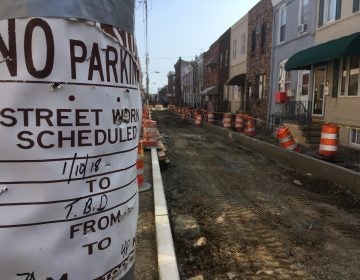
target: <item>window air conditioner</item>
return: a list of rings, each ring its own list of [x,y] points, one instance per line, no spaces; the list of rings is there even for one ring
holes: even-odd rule
[[[307,24],[300,24],[298,27],[298,33],[302,33],[307,31]]]
[[[288,90],[287,93],[287,97],[294,97],[295,95],[295,91],[293,90]]]

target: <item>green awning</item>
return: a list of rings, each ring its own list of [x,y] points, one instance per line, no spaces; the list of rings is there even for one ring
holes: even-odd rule
[[[338,58],[349,56],[353,56],[360,55],[360,32],[347,36],[314,46],[304,50],[300,51],[289,58],[285,65],[285,70],[296,70],[311,69],[311,65],[317,63],[328,61]]]

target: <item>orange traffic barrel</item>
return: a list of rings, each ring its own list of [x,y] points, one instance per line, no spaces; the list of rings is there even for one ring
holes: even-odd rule
[[[149,110],[150,109],[146,106],[143,107],[142,118],[145,119],[149,119],[150,117]]]
[[[300,148],[296,142],[294,140],[288,127],[284,126],[282,127],[281,127],[276,131],[276,135],[278,139],[279,143],[280,146],[285,149],[292,151],[300,152]]]
[[[334,124],[324,124],[322,127],[320,143],[319,148],[319,154],[330,157],[335,155],[337,153],[338,147],[339,127],[338,125]]]
[[[244,134],[247,136],[254,136],[256,132],[255,131],[255,124],[254,119],[250,116],[245,116],[246,122],[246,124]]]
[[[230,128],[231,126],[231,113],[224,113],[223,122],[223,127],[226,128]]]
[[[239,132],[243,132],[244,128],[244,115],[242,113],[238,113],[237,115],[236,113],[235,125],[236,131]]]
[[[196,126],[200,126],[202,121],[202,117],[200,113],[197,113],[195,119],[195,124]]]
[[[189,108],[185,107],[185,118],[191,117],[191,112]]]
[[[157,122],[152,120],[145,120],[143,126],[143,146],[147,148],[156,147],[157,147],[157,142],[156,138],[158,135]]]
[[[205,121],[206,119],[207,121],[207,116],[208,112],[205,110],[201,110],[202,119]]]
[[[138,146],[137,157],[136,165],[137,171],[137,180],[138,188],[139,192],[143,192],[148,190],[152,188],[151,184],[145,181],[144,162],[144,152],[143,145],[142,141],[140,141]]]
[[[141,140],[138,146],[137,155],[136,168],[137,166],[137,180],[139,189],[143,186],[145,181],[144,176],[144,154]]]
[[[208,123],[211,124],[215,123],[214,122],[214,113],[211,111],[209,111],[207,115],[208,119]]]
[[[186,118],[186,112],[184,108],[181,110],[181,111],[180,115],[182,120],[185,120]]]

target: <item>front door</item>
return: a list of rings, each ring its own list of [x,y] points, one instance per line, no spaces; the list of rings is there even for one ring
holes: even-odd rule
[[[326,81],[326,68],[324,67],[318,67],[320,68],[315,68],[314,73],[314,82],[313,103],[313,115],[323,116],[324,106],[325,91]]]
[[[311,108],[308,108],[309,99],[310,87],[310,71],[306,70],[303,71],[299,71],[298,74],[298,83],[297,96],[296,100],[299,101],[301,101],[304,107],[308,110]]]

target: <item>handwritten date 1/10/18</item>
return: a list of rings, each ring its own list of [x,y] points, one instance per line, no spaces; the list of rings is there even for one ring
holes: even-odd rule
[[[89,161],[89,158],[87,153],[85,160],[84,158],[83,162],[79,162],[79,160],[77,157],[77,153],[75,153],[70,165],[68,166],[68,161],[64,162],[63,168],[62,175],[66,175],[68,178],[68,184],[70,184],[71,180],[73,177],[82,176],[82,178],[85,178],[86,174],[97,173],[95,172],[99,171],[100,165],[102,159],[98,157],[98,159],[93,161]]]

